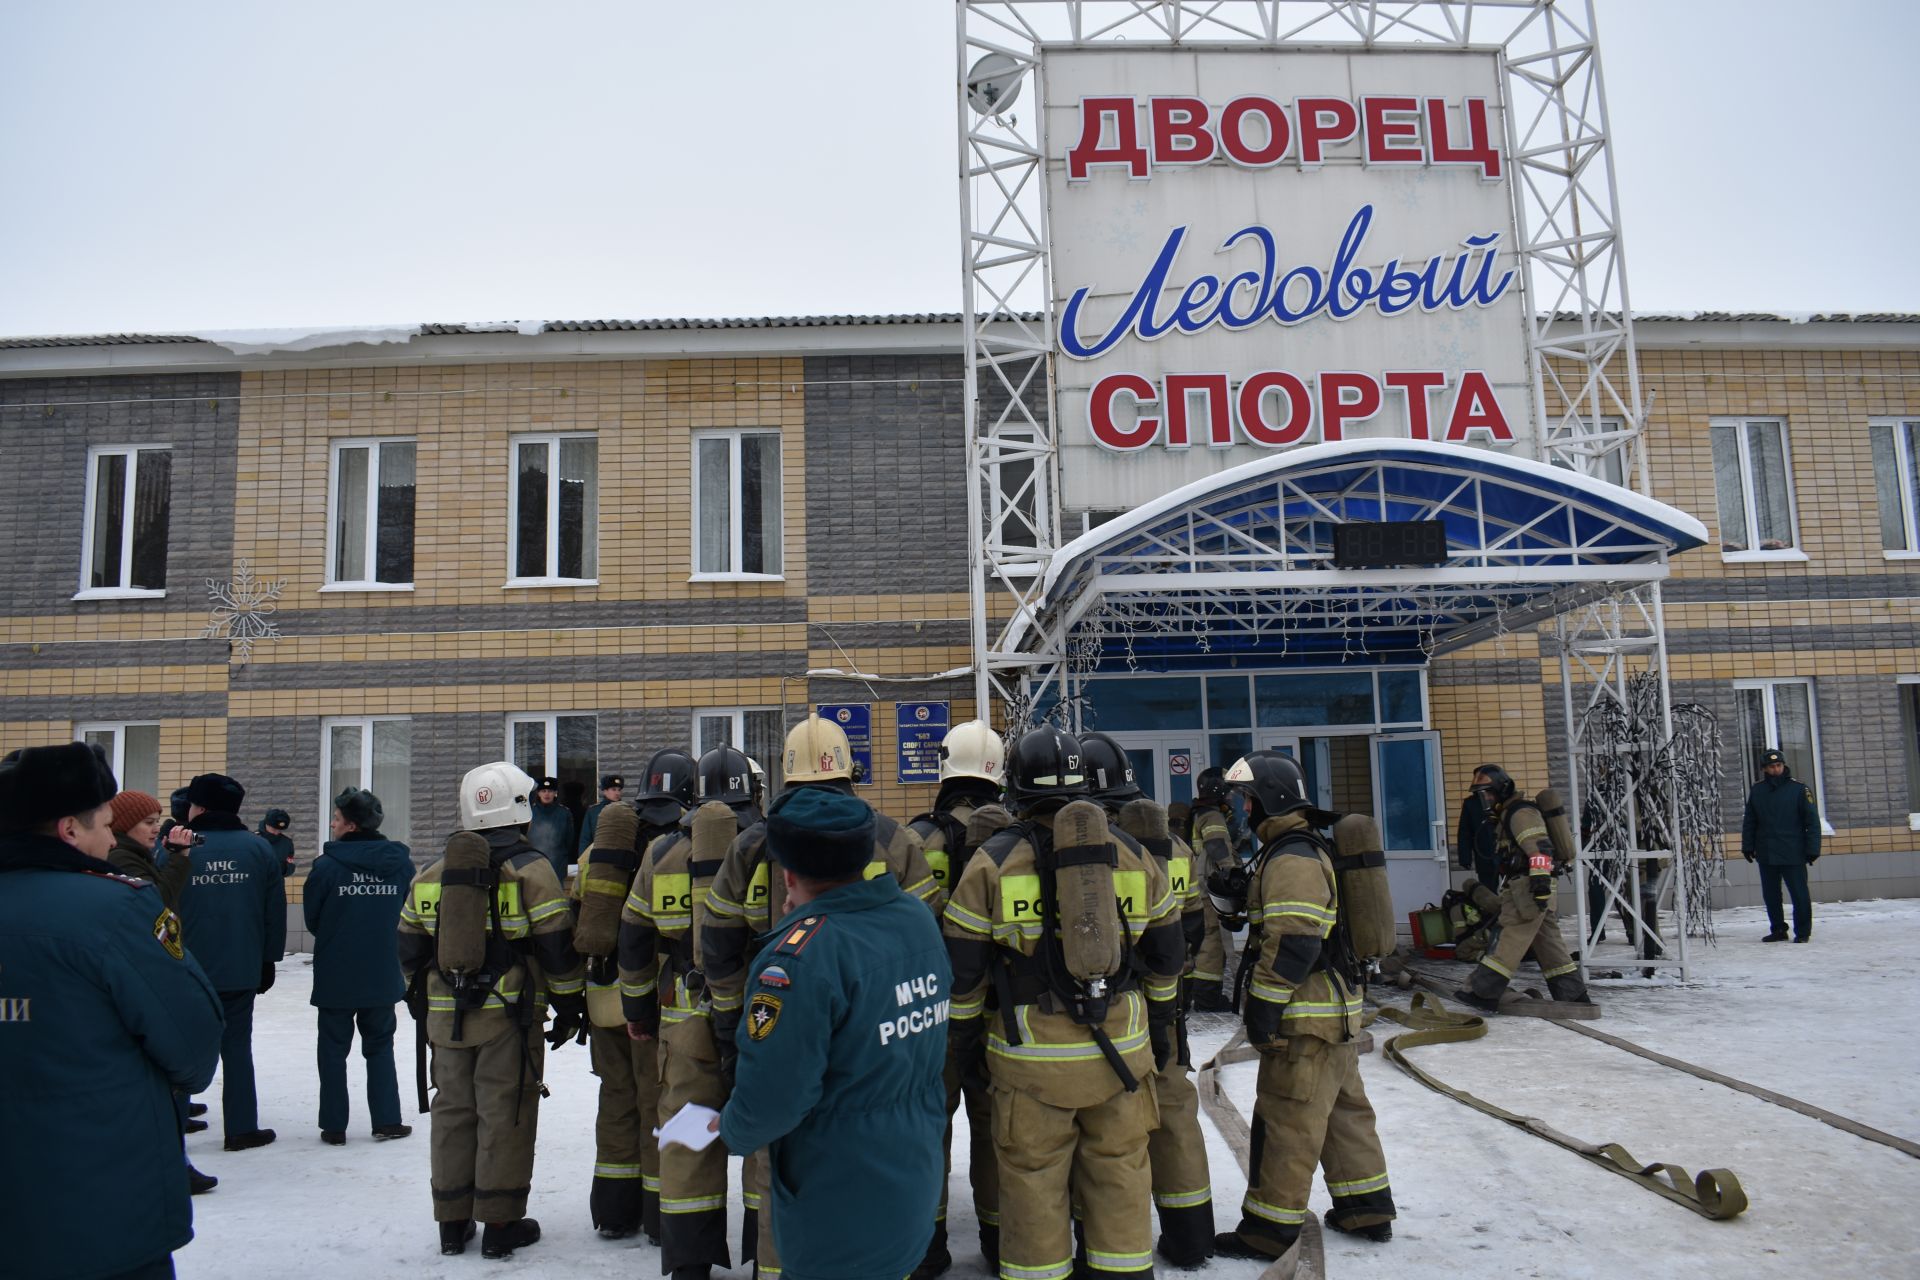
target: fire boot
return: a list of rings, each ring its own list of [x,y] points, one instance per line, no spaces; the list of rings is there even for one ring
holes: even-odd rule
[[[536,1243],[542,1235],[538,1221],[528,1217],[505,1223],[488,1223],[482,1236],[482,1256],[491,1259],[509,1258],[516,1249]]]

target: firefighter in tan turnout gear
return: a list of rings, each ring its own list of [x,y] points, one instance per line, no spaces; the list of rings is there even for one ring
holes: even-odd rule
[[[691,1101],[718,1110],[726,1101],[710,1001],[698,963],[696,920],[727,847],[740,828],[756,822],[750,761],[742,753],[722,746],[703,754],[697,776],[701,806],[683,819],[679,828],[655,839],[642,858],[621,913],[618,956],[621,999],[631,1038],[656,1041],[659,1069],[658,1121],[663,1123]],[[660,1152],[661,1270],[675,1280],[706,1280],[712,1268],[732,1266],[726,1236],[728,1184],[725,1149],[716,1144],[697,1152],[675,1143]]]
[[[1204,937],[1187,981],[1194,1006],[1204,1011],[1219,1012],[1234,1009],[1232,990],[1223,988],[1227,967],[1226,931],[1205,889],[1209,876],[1223,873],[1240,865],[1227,816],[1229,798],[1223,770],[1216,766],[1202,770],[1196,781],[1196,795],[1183,831],[1179,831],[1198,858],[1194,873],[1204,916]]]
[[[1499,765],[1488,764],[1475,770],[1473,789],[1496,828],[1495,856],[1503,879],[1498,895],[1498,938],[1473,971],[1468,988],[1456,992],[1456,996],[1484,1012],[1494,1012],[1519,966],[1530,956],[1538,962],[1553,1000],[1591,1004],[1577,967],[1560,934],[1556,913],[1555,877],[1568,869],[1558,856],[1541,806],[1517,791],[1514,781]]]
[[[787,913],[784,882],[766,846],[766,824],[758,821],[742,829],[726,851],[698,917],[699,949],[709,993],[724,1091],[730,1092],[737,1050],[735,1036],[744,1003],[748,966],[758,953],[757,940]],[[853,795],[854,774],[851,747],[843,730],[818,715],[809,715],[788,732],[782,758],[783,793],[813,786]],[[876,812],[873,854],[863,875],[868,879],[891,873],[904,891],[926,903],[937,919],[945,898],[924,856],[918,837],[900,823]],[[774,1280],[781,1270],[774,1242],[766,1151],[744,1154],[743,1185],[747,1213],[743,1225],[743,1254],[752,1260],[760,1280]]]
[[[424,1010],[432,1053],[431,1186],[443,1254],[461,1254],[474,1233],[476,1218],[485,1223],[482,1254],[498,1259],[540,1239],[539,1223],[525,1216],[533,1165],[543,1066],[541,1029],[549,999],[557,1017],[548,1042],[557,1045],[584,1026],[583,970],[571,942],[573,917],[548,860],[524,839],[534,780],[509,762],[496,762],[471,770],[461,782],[459,804],[462,829],[449,839],[445,855],[415,876],[400,916],[399,961],[410,977],[410,1006]]]
[[[921,840],[926,859],[944,894],[950,895],[974,849],[989,836],[1013,823],[1000,801],[1005,754],[1002,738],[983,721],[974,720],[952,727],[939,745],[940,787],[932,810],[913,819],[908,826]],[[998,1257],[998,1170],[992,1142],[990,1098],[982,1059],[955,1052],[957,1038],[950,1036],[944,1079],[947,1097],[946,1166],[950,1174],[954,1118],[964,1098],[969,1136],[969,1176],[983,1257]],[[951,1266],[946,1227],[949,1190],[944,1182],[934,1235],[926,1258],[909,1280],[929,1280]],[[974,1070],[962,1071],[970,1060]]]
[[[997,1001],[983,1036],[989,1067],[1001,1190],[1000,1276],[1028,1280],[1066,1280],[1076,1269],[1069,1211],[1069,1191],[1083,1210],[1085,1269],[1103,1276],[1148,1276],[1154,1267],[1148,1139],[1158,1120],[1151,1081],[1155,1065],[1170,1062],[1175,1051],[1175,994],[1186,955],[1177,908],[1160,865],[1131,838],[1109,828],[1104,813],[1090,801],[1079,741],[1045,726],[1022,735],[1008,756],[1006,795],[1019,822],[989,839],[970,859],[948,904],[944,925],[954,970],[950,1036],[964,1036],[982,1020],[989,989]]]
[[[586,962],[592,1068],[600,1083],[596,1121],[596,1155],[589,1203],[593,1225],[603,1238],[621,1239],[643,1230],[656,1245],[659,1241],[659,1152],[651,1130],[658,1124],[659,1082],[656,1040],[629,1037],[620,994],[617,959],[620,917],[644,852],[659,838],[676,830],[696,795],[696,764],[685,751],[669,749],[654,753],[647,766],[640,794],[631,804],[616,799],[601,807],[590,847],[584,852],[575,886],[575,949]]]
[[[1184,981],[1175,1001],[1178,1012],[1176,1048],[1171,1060],[1157,1066],[1152,1076],[1160,1123],[1150,1137],[1148,1149],[1154,1203],[1161,1228],[1157,1251],[1172,1265],[1190,1270],[1213,1256],[1214,1222],[1207,1151],[1199,1120],[1199,1097],[1191,1078],[1192,1062],[1187,1040]],[[1123,747],[1108,735],[1092,732],[1080,735],[1092,796],[1125,833],[1133,837],[1166,873],[1180,920],[1189,971],[1203,941],[1206,922],[1202,906],[1205,896],[1196,877],[1193,850],[1170,832],[1166,810],[1143,794]]]
[[[1228,783],[1248,796],[1251,823],[1260,842],[1249,888],[1250,942],[1259,949],[1245,1000],[1246,1038],[1260,1053],[1256,1103],[1251,1127],[1250,1176],[1238,1229],[1216,1237],[1217,1252],[1236,1257],[1279,1257],[1295,1242],[1305,1220],[1314,1169],[1321,1166],[1334,1204],[1325,1217],[1330,1228],[1385,1242],[1395,1215],[1384,1155],[1360,1075],[1358,1045],[1362,1000],[1339,919],[1340,901],[1331,849],[1309,820],[1321,817],[1306,800],[1304,775],[1296,762],[1279,752],[1261,750],[1238,761],[1227,774]]]

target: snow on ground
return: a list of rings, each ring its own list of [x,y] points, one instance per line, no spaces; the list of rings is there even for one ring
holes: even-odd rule
[[[1535,1019],[1505,1018],[1481,1041],[1413,1050],[1414,1059],[1441,1079],[1584,1139],[1620,1142],[1641,1161],[1733,1169],[1743,1179],[1752,1207],[1734,1222],[1710,1222],[1578,1157],[1426,1089],[1374,1053],[1362,1059],[1401,1211],[1393,1243],[1380,1247],[1328,1234],[1327,1274],[1337,1279],[1393,1272],[1490,1277],[1913,1275],[1920,1246],[1920,1160]],[[1793,1096],[1909,1139],[1920,1139],[1914,1065],[1920,1017],[1920,901],[1818,904],[1813,943],[1760,945],[1765,919],[1753,908],[1719,912],[1720,946],[1698,949],[1693,983],[1599,982],[1600,1028],[1645,1046]],[[455,1276],[493,1267],[477,1254],[442,1259],[430,1214],[426,1117],[411,1115],[411,1026],[402,1018],[399,1061],[413,1138],[372,1143],[355,1061],[349,1064],[356,1113],[343,1149],[318,1142],[309,968],[303,955],[282,962],[277,986],[258,1003],[255,1038],[263,1123],[280,1132],[275,1146],[231,1155],[220,1151],[219,1084],[206,1091],[211,1129],[188,1139],[194,1163],[223,1180],[215,1193],[195,1199],[197,1240],[175,1257],[184,1278]],[[508,1264],[527,1274],[632,1279],[658,1274],[657,1251],[640,1239],[609,1243],[594,1236],[587,1214],[596,1087],[584,1048],[570,1045],[548,1058],[553,1097],[543,1104],[531,1209],[546,1237]],[[956,1280],[984,1278],[962,1169],[955,1170],[952,1230]],[[1208,1123],[1218,1224],[1234,1223],[1245,1181],[1226,1144]],[[1228,1019],[1202,1014],[1192,1037],[1200,1061],[1227,1039]],[[1227,1067],[1228,1090],[1250,1116],[1256,1067]],[[1253,1280],[1257,1264],[1217,1260],[1206,1273],[1222,1280]],[[1382,1041],[1398,1029],[1382,1021],[1373,1030]],[[1329,1202],[1316,1184],[1315,1212]]]

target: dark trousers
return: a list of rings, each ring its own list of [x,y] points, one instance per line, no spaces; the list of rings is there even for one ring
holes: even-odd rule
[[[146,1264],[105,1278],[105,1280],[172,1280],[176,1275],[171,1253]]]
[[[1773,932],[1784,932],[1786,928],[1782,899],[1783,882],[1793,903],[1793,936],[1800,939],[1811,935],[1811,904],[1807,864],[1803,862],[1780,866],[1760,861],[1759,866],[1763,899]]]
[[[220,997],[226,1017],[220,1051],[223,1085],[223,1135],[228,1139],[259,1130],[255,1076],[251,1043],[255,990],[238,992],[221,992]]]
[[[393,1046],[397,1022],[394,1005],[355,1009],[318,1009],[317,1065],[320,1085],[319,1126],[322,1131],[345,1132],[350,1114],[346,1062],[357,1022],[366,1072],[367,1103],[372,1127],[379,1128],[402,1122]]]

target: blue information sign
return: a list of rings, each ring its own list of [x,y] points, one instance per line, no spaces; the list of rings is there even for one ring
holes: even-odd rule
[[[824,719],[839,726],[847,736],[857,776],[869,783],[873,782],[871,704],[816,704],[817,713]]]
[[[939,760],[938,749],[950,726],[950,704],[945,701],[932,702],[903,702],[897,704],[898,783],[933,783],[939,780]]]

